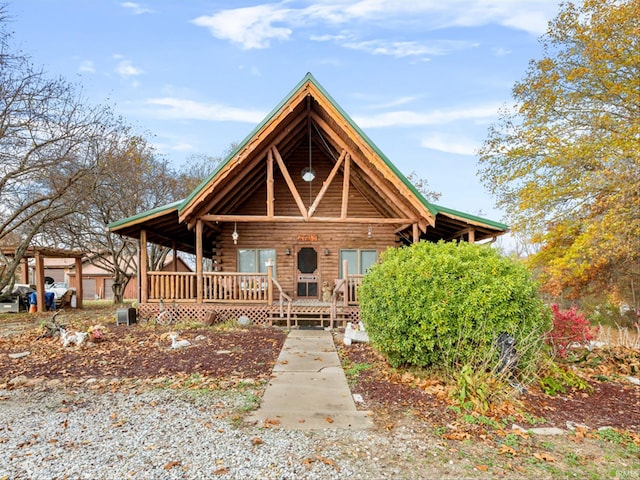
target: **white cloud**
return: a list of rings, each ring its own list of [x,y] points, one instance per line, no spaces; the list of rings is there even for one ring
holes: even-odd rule
[[[273,40],[285,41],[291,39],[295,28],[312,28],[320,25],[325,28],[348,26],[355,33],[362,24],[371,27],[383,25],[386,30],[393,29],[403,33],[405,26],[419,24],[422,31],[435,30],[451,27],[476,27],[493,24],[528,32],[537,36],[545,32],[548,22],[557,11],[557,4],[548,0],[479,0],[472,2],[466,0],[450,0],[446,2],[381,0],[330,0],[295,9],[291,0],[283,0],[279,2],[240,8],[221,10],[211,15],[204,15],[191,20],[195,25],[208,28],[214,37],[241,45],[245,49],[268,48]],[[317,41],[337,40],[344,36],[339,32],[325,32],[321,34],[312,34],[312,38]]]
[[[500,105],[487,105],[461,109],[437,110],[427,113],[420,113],[406,110],[382,113],[377,115],[358,116],[354,116],[354,119],[359,126],[363,128],[410,126],[431,125],[435,125],[462,120],[491,118],[496,116]]]
[[[464,155],[474,155],[480,145],[472,139],[461,136],[442,133],[433,133],[423,137],[421,141],[421,146],[425,148],[436,150],[449,153]]]
[[[163,98],[155,98],[147,100],[147,104],[160,107],[154,114],[161,118],[172,119],[195,120],[220,121],[232,121],[256,124],[263,120],[267,112],[255,110],[248,110],[220,104],[205,104],[190,100],[168,97]]]
[[[352,49],[365,51],[375,55],[384,55],[393,56],[399,58],[411,56],[440,55],[445,55],[455,50],[472,47],[478,47],[476,43],[467,42],[439,41],[434,42],[430,45],[414,41],[394,42],[390,42],[383,40],[370,40],[372,41],[352,42],[347,42],[343,44],[344,47]]]
[[[153,10],[152,10],[137,3],[133,2],[123,2],[119,4],[125,8],[129,9],[133,14],[138,15],[148,13],[153,13]]]
[[[492,53],[496,56],[500,57],[501,56],[505,56],[511,54],[512,50],[502,47],[496,47],[492,48]]]
[[[86,60],[82,62],[78,68],[78,71],[82,73],[95,73],[95,67],[93,61],[89,60]]]
[[[116,73],[122,77],[127,78],[140,75],[145,72],[139,68],[134,66],[131,60],[121,59],[118,63],[115,69]],[[114,58],[119,58],[119,56],[114,56]]]
[[[239,44],[246,49],[256,49],[267,48],[272,40],[288,40],[293,31],[288,27],[280,27],[273,24],[285,21],[289,13],[288,9],[282,8],[275,4],[270,4],[227,10],[223,10],[213,16],[201,16],[191,21],[196,25],[209,28],[214,37],[226,40]]]

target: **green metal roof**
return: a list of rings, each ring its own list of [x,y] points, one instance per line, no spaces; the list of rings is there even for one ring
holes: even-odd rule
[[[165,214],[173,210],[177,211],[179,206],[183,203],[183,200],[179,200],[169,204],[155,208],[115,222],[108,224],[108,229],[113,229],[125,225],[129,223],[134,223],[140,220],[146,219],[154,216],[158,214]]]
[[[429,204],[439,213],[446,214],[460,217],[473,222],[480,223],[484,224],[491,227],[505,231],[508,230],[508,225],[476,216],[466,213],[445,207],[439,205]]]

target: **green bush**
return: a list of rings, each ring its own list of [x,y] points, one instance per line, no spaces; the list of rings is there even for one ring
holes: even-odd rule
[[[537,356],[544,344],[544,333],[550,329],[550,315],[539,296],[537,286],[524,266],[514,260],[500,256],[498,252],[487,246],[464,243],[439,243],[419,242],[410,247],[386,250],[382,255],[380,263],[373,266],[364,278],[359,291],[361,314],[372,343],[395,367],[405,365],[458,369],[469,365],[473,370],[494,369],[499,362],[496,339],[502,331],[516,338],[519,371],[525,370],[534,364]]]

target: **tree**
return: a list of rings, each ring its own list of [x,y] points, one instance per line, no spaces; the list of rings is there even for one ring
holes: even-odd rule
[[[430,189],[429,185],[427,180],[423,178],[419,178],[415,171],[411,171],[411,173],[406,177],[424,197],[427,201],[432,202],[438,201],[441,196],[441,192],[436,192]]]
[[[113,278],[114,301],[121,304],[126,286],[137,273],[137,244],[107,232],[107,224],[175,201],[180,182],[177,174],[171,168],[167,160],[157,157],[153,148],[143,137],[132,134],[130,127],[122,123],[119,128],[101,139],[101,154],[97,163],[95,183],[91,196],[86,196],[75,211],[57,223],[47,236],[52,243],[91,252],[88,261],[110,273]],[[163,265],[169,249],[153,246],[148,253],[149,268],[157,269]]]
[[[581,4],[565,3],[541,40],[544,54],[542,59],[531,62],[524,78],[514,85],[513,95],[517,105],[500,113],[499,122],[491,127],[480,153],[480,178],[507,212],[513,231],[529,232],[540,248],[531,257],[532,264],[540,267],[549,293],[575,297],[593,291],[602,290],[611,292],[630,305],[636,303],[640,271],[640,53],[640,3],[636,0],[586,0]]]
[[[11,285],[24,252],[48,226],[73,212],[87,191],[86,184],[91,183],[95,170],[93,150],[97,140],[110,128],[111,112],[104,107],[90,107],[84,102],[78,89],[64,80],[47,78],[42,71],[34,67],[26,56],[11,51],[8,36],[3,27],[5,6],[0,5],[0,245],[16,247],[15,256],[1,258],[0,291]]]
[[[225,157],[229,155],[237,146],[237,142],[232,142],[224,153],[224,156],[213,156],[206,154],[195,154],[190,156],[185,164],[179,169],[178,174],[180,181],[180,188],[182,192],[181,198],[185,198],[198,187],[201,182],[209,177],[220,165],[223,161]]]

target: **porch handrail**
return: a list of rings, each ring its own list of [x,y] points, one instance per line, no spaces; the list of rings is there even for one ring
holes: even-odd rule
[[[345,283],[345,279],[336,279],[334,288],[332,293],[330,311],[330,327],[333,328],[334,324],[337,314],[337,306],[338,298],[344,291],[343,287]]]
[[[290,328],[290,324],[292,303],[292,299],[289,295],[285,293],[282,287],[276,279],[272,278],[273,285],[274,283],[278,289],[280,296],[279,295],[280,318],[284,318],[284,300],[288,301],[287,302],[287,327]]]

